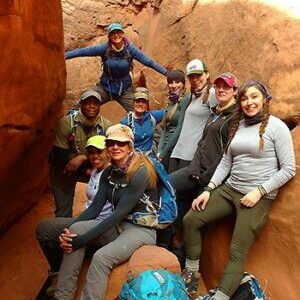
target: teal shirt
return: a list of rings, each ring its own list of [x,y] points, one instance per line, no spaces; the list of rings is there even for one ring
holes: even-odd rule
[[[182,106],[182,101],[178,103],[176,110],[173,116],[170,121],[166,124],[161,135],[159,142],[158,148],[158,152],[160,153],[165,151],[165,149],[170,141],[172,136],[174,133],[177,127],[179,121],[180,113]],[[173,109],[175,104],[171,102],[169,102],[166,107],[166,113],[165,115],[167,116],[169,112]]]
[[[186,93],[180,103],[180,112],[178,109],[178,119],[176,127],[173,133],[169,135],[169,140],[166,142],[162,141],[163,144],[164,142],[164,145],[159,152],[161,158],[165,157],[169,151],[173,151],[172,150],[176,144],[178,138],[180,134],[182,126],[186,108],[187,108],[190,102],[191,98],[191,94],[189,92],[187,95]],[[161,139],[164,139],[163,135]]]

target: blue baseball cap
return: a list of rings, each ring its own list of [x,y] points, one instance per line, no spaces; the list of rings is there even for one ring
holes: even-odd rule
[[[108,27],[108,33],[109,35],[112,31],[116,30],[119,30],[123,32],[124,32],[122,25],[119,23],[111,23]]]

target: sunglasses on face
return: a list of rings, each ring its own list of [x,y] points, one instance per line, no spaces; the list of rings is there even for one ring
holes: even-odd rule
[[[127,141],[123,142],[123,141],[110,140],[106,140],[106,146],[108,147],[112,147],[116,145],[119,147],[125,147],[123,146],[128,145],[128,142]]]

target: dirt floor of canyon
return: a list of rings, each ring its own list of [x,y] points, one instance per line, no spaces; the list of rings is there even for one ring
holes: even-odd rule
[[[35,230],[36,226],[40,220],[53,216],[54,205],[51,193],[46,193],[41,198],[38,204],[33,208],[8,230],[5,233],[0,239],[0,299],[11,300],[34,300],[47,277],[47,264],[46,260],[43,256],[35,236]],[[85,184],[78,184],[77,186],[74,207],[74,214],[78,214],[83,207],[85,200],[84,196]]]

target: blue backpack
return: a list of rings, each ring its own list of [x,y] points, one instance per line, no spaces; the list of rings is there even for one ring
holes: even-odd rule
[[[128,217],[134,225],[135,224],[158,229],[163,229],[169,226],[176,220],[178,211],[177,208],[176,195],[175,190],[172,185],[169,176],[161,163],[157,159],[150,155],[148,157],[152,162],[157,173],[159,179],[158,188],[158,201],[156,202],[151,201],[149,195],[143,194],[140,200],[140,203],[143,204],[144,210],[135,212]]]
[[[126,282],[123,286],[120,293],[119,299],[122,300],[189,300],[185,290],[185,285],[183,280],[178,274],[174,274],[166,270],[162,269],[157,270],[148,270],[141,273],[136,277],[131,280]]]
[[[231,297],[230,300],[265,300],[266,296],[263,290],[262,290],[258,281],[253,275],[245,272],[242,280],[241,283],[235,292]],[[217,289],[212,289],[201,299],[204,300],[208,300],[212,298],[215,293]]]

